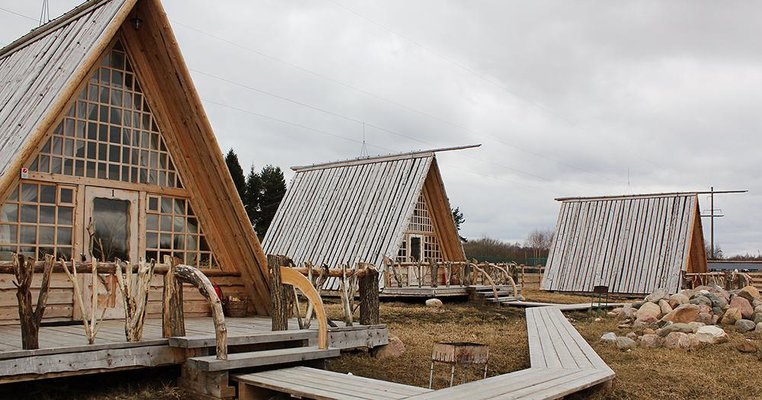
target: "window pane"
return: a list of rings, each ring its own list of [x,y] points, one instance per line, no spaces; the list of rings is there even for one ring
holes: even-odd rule
[[[56,186],[40,185],[40,203],[51,204],[55,204],[56,195],[55,197],[56,190]]]
[[[42,206],[42,204],[39,208],[39,222],[43,224],[55,224],[55,212],[56,206]]]
[[[125,200],[110,199],[104,198],[95,198],[93,201],[93,222],[95,227],[93,255],[99,259],[104,259],[108,261],[112,261],[117,258],[124,260],[129,260],[129,224],[130,202]]]
[[[148,214],[146,217],[146,229],[149,230],[154,231],[158,230],[158,215]]]
[[[72,225],[73,208],[69,207],[58,207],[58,225]]]
[[[36,226],[22,225],[20,228],[20,243],[25,244],[36,244],[36,238],[37,228]]]
[[[73,202],[73,189],[64,188],[60,188],[60,203],[68,204],[72,204]]]
[[[21,218],[21,222],[32,223],[37,223],[37,205],[22,205],[20,214]]]
[[[17,225],[10,225],[0,224],[0,243],[7,244],[13,244],[17,243]]]
[[[5,204],[2,208],[2,213],[0,213],[0,222],[18,222],[18,206],[15,204]]]
[[[44,245],[50,245],[54,244],[55,228],[46,226],[40,226],[39,229],[39,244]]]
[[[58,235],[56,241],[56,245],[72,245],[72,228],[68,227],[64,228],[60,227],[56,230]]]
[[[26,184],[22,184],[21,193],[21,202],[37,202],[38,198],[37,193],[37,184],[28,184],[24,183]]]

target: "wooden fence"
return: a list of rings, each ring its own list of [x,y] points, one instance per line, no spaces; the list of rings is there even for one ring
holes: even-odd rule
[[[704,285],[717,285],[726,289],[726,290],[737,289],[750,285],[754,286],[758,289],[762,290],[762,272],[740,272],[728,270],[726,271],[721,271],[702,273],[683,273],[683,288],[693,288]]]

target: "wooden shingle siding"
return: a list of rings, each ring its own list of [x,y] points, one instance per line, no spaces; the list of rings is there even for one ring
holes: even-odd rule
[[[584,198],[563,200],[541,287],[546,290],[577,292],[589,292],[597,285],[609,286],[609,291],[615,293],[642,294],[664,286],[671,292],[679,290],[681,271],[706,271],[705,257],[693,257],[696,261],[691,262],[690,247],[703,249],[697,195],[688,193],[680,194],[628,196],[604,198]]]

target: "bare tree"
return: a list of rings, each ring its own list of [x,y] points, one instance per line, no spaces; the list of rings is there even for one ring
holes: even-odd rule
[[[530,233],[525,242],[525,246],[532,249],[534,254],[534,258],[539,258],[542,254],[546,254],[550,247],[554,236],[554,231],[548,229],[544,230],[536,229]]]

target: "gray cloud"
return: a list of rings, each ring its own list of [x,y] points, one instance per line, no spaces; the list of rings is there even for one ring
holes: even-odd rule
[[[470,237],[486,235],[507,240],[523,240],[531,229],[554,227],[558,206],[553,197],[724,188],[747,188],[751,194],[717,197],[716,204],[727,216],[716,221],[716,240],[728,254],[761,251],[760,228],[760,142],[762,87],[761,5],[757,2],[663,1],[606,2],[600,1],[369,1],[323,0],[307,1],[217,2],[166,0],[165,6],[222,148],[235,148],[244,164],[288,166],[354,157],[360,154],[363,120],[371,154],[480,142],[483,148],[438,156],[452,204],[460,206],[467,220],[462,233]],[[0,41],[6,44],[30,29],[34,22],[0,11]],[[0,0],[0,7],[33,16],[39,15],[38,3]],[[76,4],[75,0],[51,3],[51,15],[57,15]],[[709,203],[701,196],[702,209]]]

